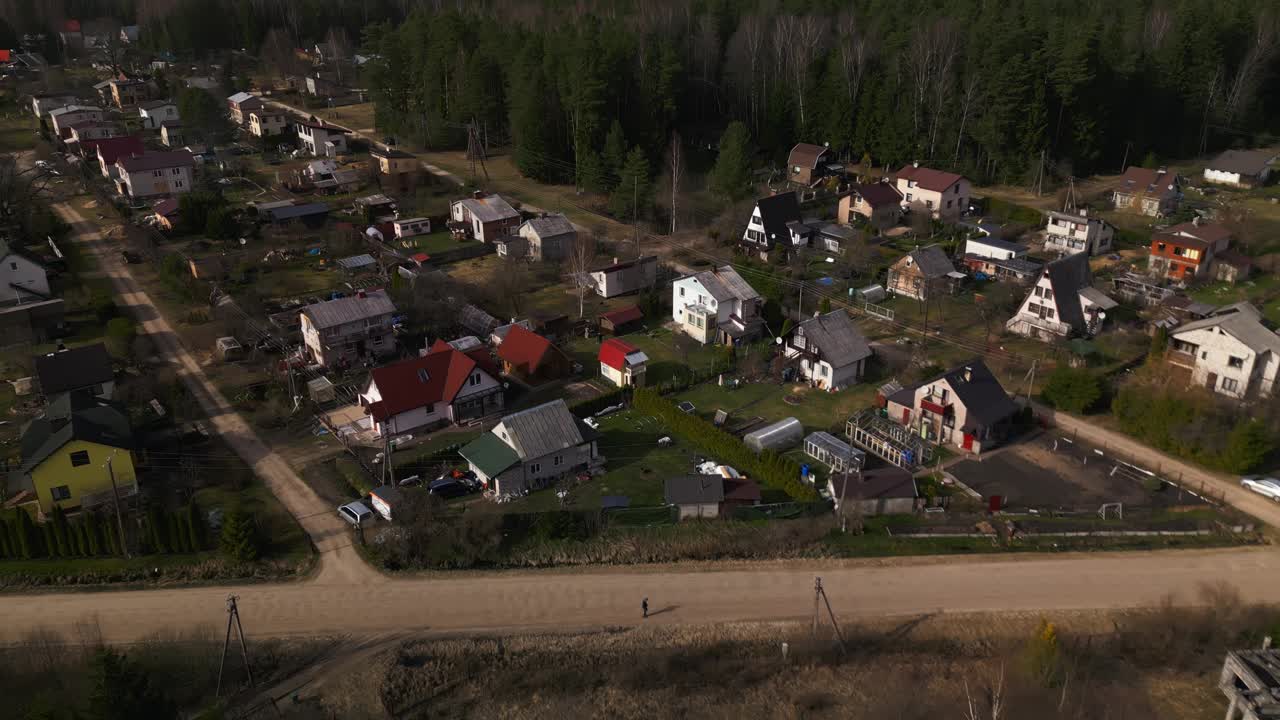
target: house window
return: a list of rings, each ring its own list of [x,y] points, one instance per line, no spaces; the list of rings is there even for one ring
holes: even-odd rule
[[[181,174],[181,168],[173,168],[171,172],[173,175],[177,175]]]
[[[78,467],[90,464],[90,459],[88,451],[77,451],[71,453],[69,457],[73,467]]]
[[[905,197],[905,201],[909,203],[913,201],[913,194],[911,193],[906,193]]]
[[[155,170],[157,171],[153,171],[153,176],[156,177],[162,177],[163,175],[163,171],[161,170]]]
[[[1229,357],[1228,363],[1229,367],[1238,369],[1243,368],[1244,363],[1244,359],[1242,358],[1231,356],[1233,357]]]
[[[481,380],[481,376],[480,373],[474,373],[470,379],[470,385],[474,386],[480,384]]]
[[[563,459],[561,455],[555,455],[553,461],[554,466],[560,466],[562,463],[562,459]]]
[[[679,291],[679,296],[684,298],[685,294],[685,288],[680,286]]]
[[[946,208],[948,209],[952,208],[953,201],[952,200],[948,200],[946,204]]]
[[[1239,384],[1238,380],[1231,378],[1222,378],[1221,389],[1227,392],[1235,392],[1238,390]]]
[[[818,367],[818,372],[819,376],[824,377],[828,375],[828,367],[824,364],[819,364]]]
[[[534,463],[529,466],[529,472],[532,474],[538,474],[540,471],[540,463]]]
[[[183,181],[181,180],[176,180],[175,183],[175,187],[179,188],[183,187]]]
[[[54,501],[68,500],[71,496],[69,486],[64,486],[51,487],[50,492],[51,496]]]

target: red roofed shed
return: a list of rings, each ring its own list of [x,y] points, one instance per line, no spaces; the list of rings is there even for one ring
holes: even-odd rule
[[[570,359],[548,339],[518,325],[513,325],[499,347],[497,354],[502,363],[504,373],[528,385],[537,385],[567,376],[570,370]]]

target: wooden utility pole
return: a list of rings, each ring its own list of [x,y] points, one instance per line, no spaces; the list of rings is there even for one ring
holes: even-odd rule
[[[247,653],[246,641],[237,606],[238,596],[228,595],[227,602],[228,622],[218,674],[215,696],[220,697],[224,669],[232,631],[233,623],[237,633],[245,670],[250,686],[254,683],[251,669]]]
[[[112,488],[114,513],[116,517],[121,548],[127,558],[131,557],[127,544],[120,509],[120,501],[118,487],[115,478],[113,468],[113,461],[115,454],[114,450],[112,454],[108,459],[106,464]]]
[[[820,600],[824,603],[830,620],[842,653],[846,651],[845,644],[837,621],[827,595],[823,587],[821,577],[815,577],[815,581],[814,588],[815,592],[814,601],[813,634],[815,641],[817,637],[817,631],[820,620]]]

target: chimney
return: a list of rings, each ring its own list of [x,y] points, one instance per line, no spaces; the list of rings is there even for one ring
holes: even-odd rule
[[[620,259],[619,258],[615,256],[613,259],[613,264],[616,265],[620,263]]]
[[[912,166],[914,168],[919,168],[919,162],[917,161],[913,161]]]
[[[1079,208],[1079,213],[1081,217],[1088,217],[1088,208]]]
[[[486,197],[484,190],[475,190],[472,194],[473,199],[479,200]]]
[[[972,378],[972,367],[965,367],[963,374],[963,379],[964,377],[965,382],[971,382]]]

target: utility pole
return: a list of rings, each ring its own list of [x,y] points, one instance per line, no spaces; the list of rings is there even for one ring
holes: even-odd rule
[[[638,173],[633,180],[633,223],[634,241],[638,259],[640,256],[640,236],[638,228]]]
[[[117,450],[108,458],[106,464],[112,488],[114,513],[116,517],[121,548],[127,558],[132,558],[127,545],[120,509],[120,501],[118,488],[113,469],[113,460]]]
[[[827,595],[823,587],[821,577],[815,577],[814,591],[815,591],[814,601],[813,634],[815,641],[817,636],[817,630],[819,625],[820,609],[819,599],[824,603],[830,620],[842,653],[846,650],[845,644],[837,621]]]
[[[1036,186],[1036,194],[1038,198],[1042,195],[1042,191],[1044,172],[1044,159],[1045,151],[1042,149],[1040,153]]]
[[[1125,150],[1123,156],[1122,162],[1120,170],[1123,174],[1127,166],[1127,157],[1131,148],[1132,141],[1127,141]]]
[[[221,698],[221,689],[224,669],[232,631],[233,623],[237,631],[244,667],[251,687],[254,682],[247,652],[245,637],[241,623],[237,604],[238,596],[228,595],[227,603],[228,620],[223,650],[219,667],[215,696]]]

